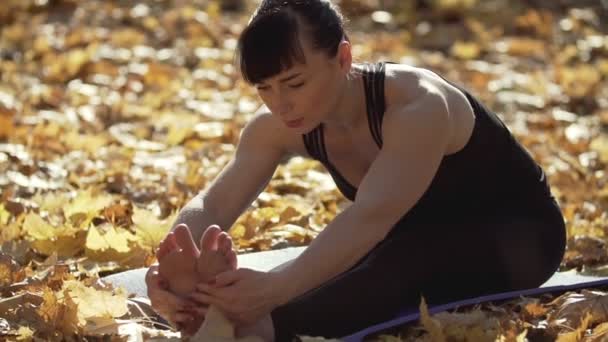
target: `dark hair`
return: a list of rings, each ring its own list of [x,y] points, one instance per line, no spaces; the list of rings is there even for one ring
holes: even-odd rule
[[[305,59],[299,35],[305,31],[314,48],[326,52],[328,57],[334,57],[337,53],[339,45],[343,38],[348,39],[344,27],[343,17],[337,7],[328,0],[263,0],[251,18],[248,25],[240,35],[237,48],[237,58],[242,76],[249,84],[254,84],[279,73],[293,65],[295,61],[305,64]]]

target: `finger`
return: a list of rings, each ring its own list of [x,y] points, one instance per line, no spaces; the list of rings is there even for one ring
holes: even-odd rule
[[[186,313],[191,315],[194,317],[204,317],[207,313],[209,309],[208,306],[205,306],[199,305],[197,306],[193,306],[188,308],[187,310],[179,311],[178,312],[182,313]]]
[[[212,304],[213,298],[210,294],[202,292],[194,292],[189,295],[189,299],[193,301],[194,303],[199,305],[194,305],[195,308],[200,306],[201,304],[204,305],[208,305]]]
[[[232,284],[241,278],[241,272],[238,270],[229,270],[221,273],[215,276],[215,280],[214,285],[216,287],[221,287],[226,286]]]
[[[177,323],[185,324],[194,319],[194,317],[190,314],[188,313],[178,312],[173,315],[173,320]]]
[[[218,235],[222,232],[218,225],[210,225],[205,231],[200,241],[201,251],[206,251],[215,250],[217,247],[217,243]]]
[[[188,300],[177,296],[169,292],[162,289],[157,289],[150,292],[150,299],[152,303],[153,308],[162,307],[166,307],[170,311],[175,311],[186,308],[189,305]]]
[[[177,244],[183,251],[186,255],[198,257],[199,251],[195,244],[190,231],[188,227],[184,224],[180,224],[175,228],[174,233]]]
[[[209,309],[208,307],[198,306],[190,310],[197,316],[203,317],[206,316],[207,313]]]

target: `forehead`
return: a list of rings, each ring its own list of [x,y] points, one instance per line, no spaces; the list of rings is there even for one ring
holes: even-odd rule
[[[269,77],[261,81],[261,83],[271,81],[279,80],[293,75],[297,73],[307,74],[313,72],[323,66],[327,61],[327,56],[321,51],[316,51],[309,46],[309,44],[302,44],[302,48],[305,59],[305,61],[301,62],[297,60],[292,60],[291,66],[287,67],[283,69],[277,74]]]

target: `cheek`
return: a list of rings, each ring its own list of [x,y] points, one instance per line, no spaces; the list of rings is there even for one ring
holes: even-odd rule
[[[269,99],[265,94],[265,92],[261,91],[257,91],[259,97],[265,105],[270,106]]]
[[[332,95],[331,89],[328,88],[327,83],[323,82],[319,82],[318,84],[310,88],[310,91],[304,97],[304,103],[309,106],[319,111],[326,111],[328,106],[331,102],[330,99]]]

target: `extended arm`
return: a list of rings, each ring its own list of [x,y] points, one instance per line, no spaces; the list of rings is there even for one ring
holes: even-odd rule
[[[231,160],[209,186],[192,199],[180,212],[173,227],[184,222],[191,230],[194,240],[198,242],[206,228],[212,224],[217,224],[224,230],[228,230],[237,219],[267,185],[274,173],[278,164],[286,154],[276,134],[268,134],[277,123],[268,113],[261,113],[252,119],[244,128],[234,156]]]

